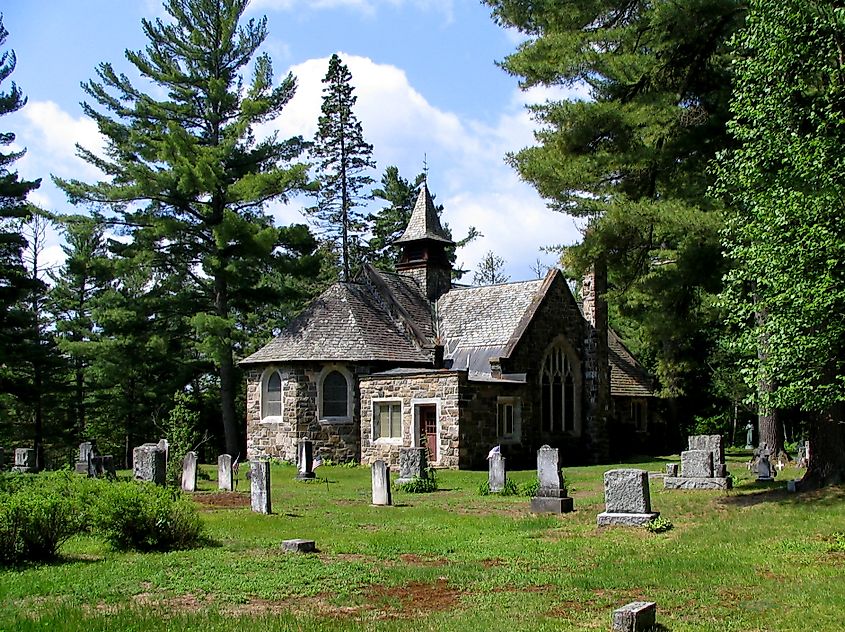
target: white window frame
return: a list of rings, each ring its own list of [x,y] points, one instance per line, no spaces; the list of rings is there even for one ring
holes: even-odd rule
[[[317,412],[319,423],[348,423],[352,421],[353,415],[354,398],[353,375],[345,366],[337,364],[329,364],[324,366],[319,375],[317,381]],[[340,416],[325,416],[323,413],[323,391],[324,381],[327,376],[335,370],[345,377],[347,385],[347,408],[346,415]]]
[[[278,423],[282,421],[284,414],[284,402],[286,383],[287,383],[286,376],[281,370],[275,367],[270,367],[261,375],[259,408],[260,412],[260,423]],[[268,405],[268,386],[270,378],[275,374],[279,376],[281,385],[280,394],[281,395],[279,415],[270,415],[266,414],[266,409]]]
[[[521,443],[522,401],[521,397],[509,396],[501,396],[497,398],[496,415],[496,421],[497,439],[500,444],[516,444]],[[512,411],[513,432],[509,434],[504,433],[503,421],[500,417],[500,410],[506,406],[511,407]]]
[[[427,447],[420,444],[421,432],[419,413],[419,407],[425,405],[435,405],[437,423],[436,427],[437,429],[436,444],[438,457],[442,457],[443,446],[441,439],[442,428],[441,407],[442,402],[441,398],[414,398],[410,401],[412,412],[411,437],[411,447]],[[439,463],[439,460],[434,463]]]
[[[394,397],[380,397],[371,399],[371,410],[372,418],[370,426],[371,430],[371,444],[391,444],[402,445],[405,436],[404,427],[404,421],[405,407],[402,399]],[[378,423],[377,408],[383,404],[396,405],[399,407],[400,433],[398,437],[380,437],[377,428]]]

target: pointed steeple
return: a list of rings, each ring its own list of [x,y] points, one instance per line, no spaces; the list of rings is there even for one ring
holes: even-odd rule
[[[453,245],[454,243],[448,236],[442,227],[435,207],[426,183],[423,183],[408,224],[404,233],[395,243],[406,243],[421,240],[431,240]]]
[[[393,243],[401,244],[402,250],[396,271],[415,279],[423,293],[429,300],[434,301],[451,288],[451,266],[447,252],[447,247],[455,245],[441,225],[437,212],[425,182],[421,189],[407,227],[402,236]]]

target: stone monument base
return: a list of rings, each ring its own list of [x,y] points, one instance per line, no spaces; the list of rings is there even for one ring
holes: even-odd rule
[[[533,513],[567,513],[573,511],[573,499],[570,497],[533,497],[530,502],[530,511]]]
[[[311,480],[316,478],[316,474],[313,471],[309,472],[303,472],[299,471],[295,478],[298,480]]]
[[[755,480],[758,482],[772,482],[776,481],[774,477],[759,477]]]
[[[725,477],[667,477],[664,480],[664,489],[692,489],[715,490],[728,490],[732,488],[731,478]]]
[[[12,466],[11,471],[17,473],[36,473],[37,469],[33,467],[23,466]]]
[[[597,515],[597,522],[598,526],[643,526],[649,523],[650,521],[659,516],[659,512],[645,513],[615,513],[603,512]]]

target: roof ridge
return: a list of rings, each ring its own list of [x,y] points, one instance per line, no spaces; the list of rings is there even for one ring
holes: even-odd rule
[[[426,239],[451,244],[455,244],[443,228],[426,183],[424,182],[419,193],[406,228],[403,234],[393,243],[397,244]]]

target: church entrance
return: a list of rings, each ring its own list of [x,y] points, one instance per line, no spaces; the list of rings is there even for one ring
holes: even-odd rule
[[[429,460],[436,463],[439,459],[438,444],[437,412],[436,405],[430,404],[418,405],[418,413],[419,425],[421,432],[421,444],[427,448]]]

